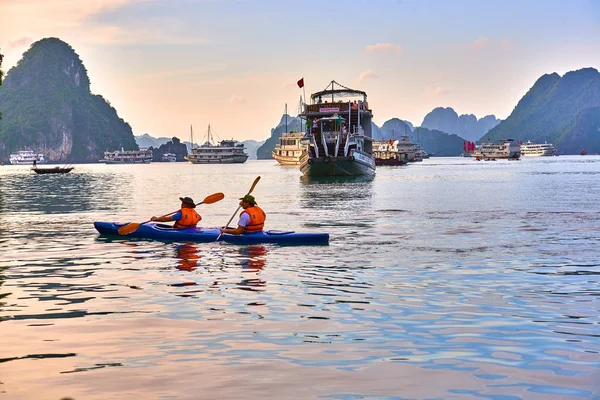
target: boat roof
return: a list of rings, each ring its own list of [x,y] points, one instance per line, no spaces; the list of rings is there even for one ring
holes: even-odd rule
[[[322,91],[317,92],[312,94],[311,97],[312,101],[326,97],[331,97],[333,102],[335,98],[344,97],[355,97],[362,96],[365,102],[367,98],[366,92],[349,88],[342,85],[338,83],[333,79],[328,86]]]

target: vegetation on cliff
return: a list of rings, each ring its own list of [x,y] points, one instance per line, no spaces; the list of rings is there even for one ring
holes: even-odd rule
[[[530,140],[537,143],[551,142],[563,154],[579,154],[582,148],[595,153],[600,152],[600,74],[596,69],[587,68],[570,72],[561,77],[557,73],[542,75],[519,102],[509,117],[482,137],[480,141],[510,138],[524,142]]]
[[[15,67],[8,71],[3,85],[0,89],[0,107],[4,112],[4,117],[0,124],[0,160],[6,161],[10,153],[25,149],[30,149],[43,154],[48,161],[65,162],[95,162],[102,157],[104,151],[123,148],[127,150],[138,149],[130,125],[117,116],[117,111],[100,95],[95,95],[90,92],[90,82],[84,65],[70,45],[56,38],[46,38],[32,44]]]

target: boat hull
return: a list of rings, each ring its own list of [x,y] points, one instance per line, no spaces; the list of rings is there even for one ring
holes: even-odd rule
[[[202,159],[190,158],[186,157],[185,159],[193,164],[225,164],[244,163],[248,160],[248,156],[235,156],[231,157],[225,157],[214,159]]]
[[[376,166],[374,158],[363,154],[357,154],[349,157],[307,157],[303,158],[300,165],[300,169],[303,175],[316,177],[335,176],[349,176],[374,175]]]
[[[69,173],[72,169],[73,171],[74,167],[64,168],[59,167],[55,167],[53,168],[32,168],[33,171],[38,174],[60,174]]]
[[[122,224],[110,222],[93,222],[96,229],[101,235],[173,241],[210,242],[215,242],[219,236],[220,232],[220,228],[205,228],[199,227],[183,229],[174,229],[169,225],[153,223],[142,224],[136,231],[126,236],[118,234],[118,229],[127,224]],[[264,244],[269,243],[285,245],[327,245],[329,242],[329,235],[324,233],[300,233],[292,231],[279,231],[271,230],[261,232],[239,235],[223,234],[218,240],[224,242],[243,245],[248,244]]]

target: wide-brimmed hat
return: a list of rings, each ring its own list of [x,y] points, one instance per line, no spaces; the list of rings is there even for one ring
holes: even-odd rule
[[[192,198],[188,197],[181,197],[179,198],[181,202],[189,205],[193,208],[197,207],[196,206],[196,205]]]
[[[252,205],[256,205],[257,204],[255,199],[254,196],[248,194],[241,198],[239,199],[241,200]]]

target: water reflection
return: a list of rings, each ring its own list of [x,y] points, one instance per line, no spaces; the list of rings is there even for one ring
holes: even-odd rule
[[[201,257],[196,246],[191,243],[186,243],[181,245],[176,246],[176,251],[177,269],[185,271],[194,271],[197,267],[199,261]]]
[[[96,174],[80,173],[40,175],[39,174],[21,174],[2,175],[0,190],[0,212],[28,212],[53,214],[58,213],[70,213],[85,212],[91,209],[99,211],[114,211],[123,209],[122,197],[117,194],[132,192],[132,175],[109,173]],[[118,187],[118,193],[114,191]]]
[[[242,268],[242,272],[256,272],[262,270],[266,265],[268,251],[264,245],[250,245],[240,248],[240,263]],[[252,291],[262,291],[264,286],[266,286],[266,282],[257,276],[256,277],[243,279],[238,285],[240,289]]]
[[[303,227],[310,228],[321,228],[346,226],[365,228],[374,226],[376,220],[372,208],[374,188],[373,178],[360,176],[356,177],[313,178],[303,176],[300,195],[301,196],[300,209],[310,210],[310,218],[306,218]],[[334,212],[335,218],[331,217]]]

